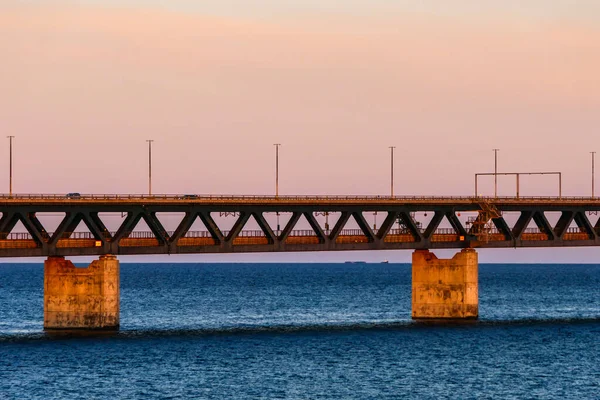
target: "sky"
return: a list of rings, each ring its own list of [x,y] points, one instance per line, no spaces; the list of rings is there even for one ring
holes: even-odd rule
[[[600,150],[600,3],[594,0],[468,1],[336,1],[148,0],[26,1],[4,0],[0,4],[0,129],[7,135],[15,135],[14,190],[19,193],[142,193],[147,191],[147,139],[153,139],[153,187],[155,193],[270,194],[274,192],[274,143],[282,143],[280,162],[280,194],[387,194],[389,190],[389,146],[396,146],[395,190],[397,194],[472,195],[474,173],[493,171],[493,148],[499,148],[500,172],[562,171],[564,195],[590,195],[590,150]],[[556,184],[551,177],[523,178],[521,195],[556,195]],[[0,142],[0,187],[8,189],[8,141]],[[498,259],[542,259],[548,250],[526,251]],[[570,260],[582,250],[558,250],[548,259]],[[514,195],[512,179],[500,178],[500,195]],[[492,194],[492,180],[480,183],[480,195]],[[394,259],[394,255],[372,254],[367,257]],[[591,252],[587,259],[596,261],[600,252]],[[408,260],[409,251],[396,256]]]

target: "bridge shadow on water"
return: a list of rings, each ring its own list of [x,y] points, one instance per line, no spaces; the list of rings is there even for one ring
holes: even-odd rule
[[[600,316],[589,318],[538,319],[504,320],[430,320],[372,323],[368,322],[351,324],[325,324],[303,325],[237,326],[208,328],[131,330],[111,331],[85,330],[55,330],[31,333],[0,334],[0,343],[9,343],[64,340],[109,339],[122,339],[127,340],[161,338],[202,337],[269,334],[301,334],[305,333],[318,334],[360,332],[364,333],[368,331],[379,332],[390,331],[433,330],[456,329],[479,329],[502,328],[565,326],[595,324],[600,324]]]

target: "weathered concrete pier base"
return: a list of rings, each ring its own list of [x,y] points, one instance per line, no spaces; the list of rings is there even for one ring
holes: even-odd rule
[[[418,250],[413,253],[412,262],[412,319],[478,319],[478,256],[476,251],[472,249],[464,249],[451,259],[438,259],[434,254],[427,250]]]
[[[73,263],[61,257],[49,257],[45,263],[44,270],[44,330],[70,330],[74,329],[93,330],[119,330],[120,303],[119,298],[119,262],[115,256],[106,255],[93,262],[86,268],[75,267]]]

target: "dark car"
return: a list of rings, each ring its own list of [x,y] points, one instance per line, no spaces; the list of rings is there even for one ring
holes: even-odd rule
[[[66,198],[71,199],[79,199],[81,198],[81,194],[76,192],[71,192],[73,193],[68,193],[66,196]]]
[[[192,199],[198,199],[199,197],[198,195],[192,194],[188,194],[184,195],[180,198],[189,200]]]

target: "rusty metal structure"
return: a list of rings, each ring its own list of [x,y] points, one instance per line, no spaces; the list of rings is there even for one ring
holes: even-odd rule
[[[414,249],[600,246],[600,220],[590,221],[589,215],[597,215],[600,210],[600,199],[588,197],[409,197],[373,196],[243,196],[151,195],[75,195],[67,197],[60,195],[0,195],[0,257],[20,257],[51,256],[215,253]],[[174,231],[166,231],[156,213],[180,213],[184,216]],[[64,213],[64,217],[54,232],[48,232],[38,216],[43,213]],[[119,213],[124,217],[117,231],[109,231],[103,221],[103,213]],[[265,218],[269,215],[287,214],[291,216],[281,230],[272,228]],[[317,215],[330,216],[335,213],[340,217],[330,229],[318,222]],[[364,217],[375,212],[385,217],[379,227],[371,226]],[[218,225],[222,216],[235,217],[235,222],[230,230],[222,230]],[[142,219],[148,225],[149,232],[136,231],[135,227]],[[206,230],[190,231],[197,218],[201,220]],[[244,229],[250,218],[255,220],[260,230]],[[305,218],[311,229],[297,229],[300,218]],[[548,212],[559,215],[556,223],[551,224],[547,217]],[[27,232],[12,232],[20,221]],[[90,232],[75,232],[82,221]],[[516,216],[514,224],[507,220],[506,212]],[[347,228],[352,219],[359,229]],[[465,222],[463,217],[467,214],[473,215]],[[443,222],[450,227],[440,227]]]

